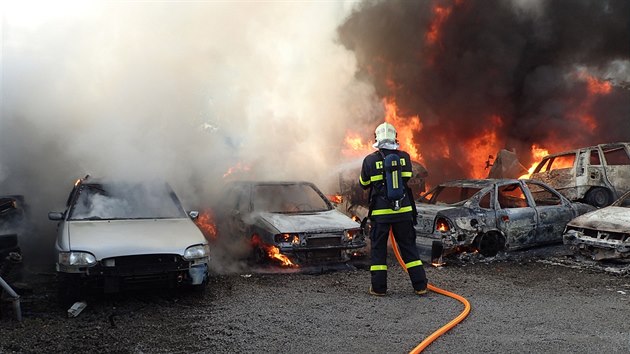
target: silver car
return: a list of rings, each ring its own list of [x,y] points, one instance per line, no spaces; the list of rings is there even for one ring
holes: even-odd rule
[[[499,250],[512,250],[562,241],[562,234],[566,225],[570,220],[595,208],[586,204],[571,202],[552,188],[539,181],[510,179],[486,179],[482,180],[460,180],[440,184],[424,196],[425,203],[416,203],[418,213],[416,229],[417,245],[421,248],[432,248],[432,259],[438,254],[446,254],[464,251],[478,251],[485,256],[495,256]]]
[[[249,245],[251,252],[248,256],[256,263],[267,263],[271,259],[267,250],[271,247],[291,259],[291,263],[295,263],[300,266],[329,263],[337,263],[365,257],[361,251],[367,246],[359,224],[337,210],[313,183],[297,181],[277,182],[237,181],[226,186],[221,205],[217,210],[220,223],[219,232],[223,242]]]
[[[60,300],[65,303],[76,301],[89,289],[103,289],[106,293],[152,285],[168,286],[187,285],[202,287],[207,283],[208,273],[209,251],[207,242],[199,230],[184,210],[172,189],[166,183],[129,183],[87,179],[78,180],[67,200],[67,209],[63,212],[49,212],[49,220],[58,221],[58,233],[55,246],[58,257],[56,267],[60,280]]]

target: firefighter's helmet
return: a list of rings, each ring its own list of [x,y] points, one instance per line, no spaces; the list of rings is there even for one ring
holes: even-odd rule
[[[386,122],[379,125],[375,130],[375,138],[377,142],[381,142],[385,141],[396,142],[397,133],[395,127],[391,124]]]

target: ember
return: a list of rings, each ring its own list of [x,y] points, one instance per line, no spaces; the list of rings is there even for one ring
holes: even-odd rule
[[[264,243],[259,236],[255,234],[252,238],[252,246],[257,247],[264,251],[268,259],[280,264],[281,266],[294,268],[299,266],[294,263],[286,256],[281,253],[278,247],[270,245]]]

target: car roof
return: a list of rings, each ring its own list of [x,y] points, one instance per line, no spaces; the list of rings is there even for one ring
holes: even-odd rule
[[[604,149],[607,148],[613,147],[617,147],[630,144],[630,142],[617,142],[613,143],[607,143],[590,146],[582,147],[555,153],[544,156],[541,160],[544,159],[557,156],[575,153],[578,151],[582,150],[595,149],[599,147]]]
[[[458,186],[465,187],[484,188],[493,184],[501,184],[518,182],[518,179],[463,179],[459,180],[455,180],[446,182],[439,184],[439,186],[450,187],[456,187]]]

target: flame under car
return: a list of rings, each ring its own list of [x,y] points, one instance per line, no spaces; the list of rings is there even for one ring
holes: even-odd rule
[[[595,260],[618,259],[630,259],[630,190],[609,206],[580,216],[574,219],[568,223],[563,237],[563,242],[571,247],[575,252],[583,254],[590,257]]]
[[[440,249],[440,255],[466,251],[478,251],[485,256],[493,256],[503,249],[507,251],[545,244],[561,242],[563,231],[568,221],[595,208],[581,203],[572,203],[559,193],[543,183],[531,180],[501,179],[485,179],[483,180],[460,180],[440,184],[425,195],[422,203],[416,203],[418,214],[416,229],[418,247]]]
[[[56,248],[58,259],[56,266],[60,281],[60,301],[65,304],[79,300],[86,290],[97,288],[103,289],[106,293],[133,288],[144,288],[157,285],[171,287],[187,285],[203,288],[207,282],[209,253],[207,241],[185,212],[172,189],[166,183],[134,183],[91,180],[79,180],[70,194],[65,212],[49,212],[49,219],[59,221]]]
[[[356,251],[365,247],[366,243],[359,224],[335,209],[331,203],[314,184],[307,182],[262,182],[238,181],[229,184],[218,208],[219,236],[223,242],[243,242],[251,247],[250,259],[257,263],[274,262],[266,249],[273,247],[299,265],[309,265],[345,262],[351,260]]]

